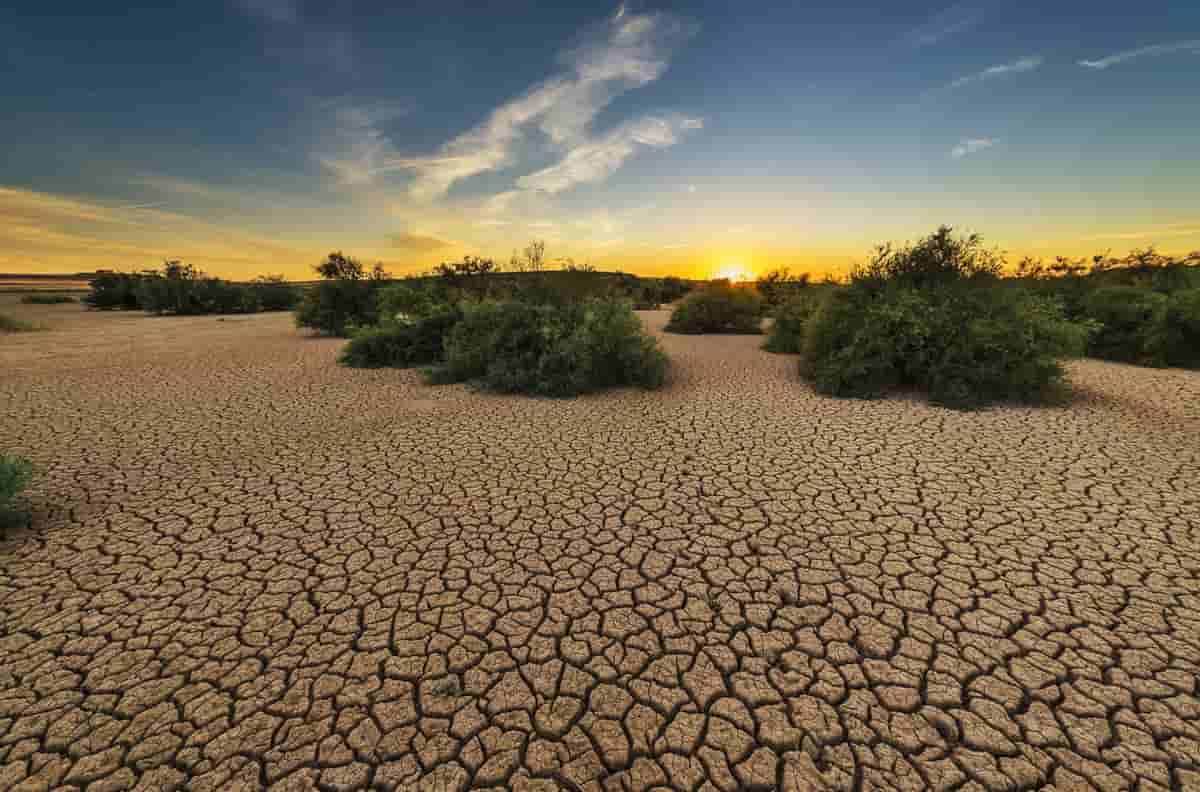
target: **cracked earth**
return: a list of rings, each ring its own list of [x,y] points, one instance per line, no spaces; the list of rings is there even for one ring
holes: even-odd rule
[[[907,397],[867,403],[820,398],[796,378],[794,359],[758,351],[759,338],[664,336],[675,378],[663,392],[620,391],[566,402],[501,397],[421,384],[415,372],[347,370],[333,363],[341,341],[302,337],[284,315],[163,319],[96,313],[57,307],[49,332],[0,337],[0,447],[36,461],[32,525],[9,530],[0,543],[0,790],[505,789],[523,790],[1200,789],[1200,373],[1081,362],[1070,367],[1080,397],[1067,409],[1002,408],[959,414]],[[642,314],[657,331],[666,313]]]

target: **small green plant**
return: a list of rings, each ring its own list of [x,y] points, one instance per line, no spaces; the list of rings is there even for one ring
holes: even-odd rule
[[[802,292],[792,296],[776,308],[767,339],[763,346],[765,350],[776,353],[798,353],[802,351],[804,328],[819,303],[815,296],[806,292]]]
[[[21,457],[4,454],[0,454],[0,521],[4,521],[15,504],[16,499],[32,478],[33,466],[28,460]]]
[[[756,334],[761,332],[761,321],[764,311],[764,302],[752,288],[743,286],[734,286],[726,282],[716,282],[702,289],[692,292],[677,305],[665,329],[669,332],[686,334],[724,333]]]
[[[25,332],[32,332],[42,328],[30,322],[5,314],[0,314],[0,332],[10,333]]]
[[[26,304],[45,305],[68,304],[77,302],[76,298],[68,295],[56,294],[29,294],[21,297],[21,303]]]

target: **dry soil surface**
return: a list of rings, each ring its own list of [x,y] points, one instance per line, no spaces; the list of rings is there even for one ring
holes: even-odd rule
[[[1002,408],[964,415],[904,397],[869,403],[820,398],[796,378],[793,359],[760,352],[756,337],[664,337],[675,373],[668,389],[556,401],[481,395],[462,387],[424,387],[415,372],[343,370],[333,362],[341,341],[304,338],[285,316],[160,319],[55,306],[24,310],[49,331],[0,337],[0,445],[37,462],[33,526],[10,531],[0,544],[0,789],[454,789],[490,787],[520,790],[745,789],[1200,789],[1200,374],[1083,362],[1070,369],[1081,396],[1069,409]]]

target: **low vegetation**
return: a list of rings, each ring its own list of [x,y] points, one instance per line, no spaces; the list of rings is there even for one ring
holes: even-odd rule
[[[32,464],[25,458],[0,453],[0,523],[5,523],[17,504],[17,498],[27,485],[32,477],[33,469]]]
[[[1133,251],[1122,259],[1096,255],[1089,261],[1074,261],[1060,257],[1051,265],[1027,259],[1020,263],[1015,281],[1028,289],[1059,301],[1069,318],[1093,322],[1097,328],[1090,341],[1087,353],[1094,357],[1143,365],[1200,367],[1200,252],[1181,257],[1169,257],[1147,248]]]
[[[800,353],[803,349],[804,329],[820,302],[820,297],[816,292],[806,290],[792,295],[785,301],[774,308],[768,336],[762,347],[768,351],[776,353]]]
[[[76,298],[70,295],[56,294],[28,294],[21,297],[21,303],[26,304],[45,305],[68,304],[77,302]]]
[[[0,314],[0,332],[5,333],[30,332],[41,329],[39,326],[27,321],[5,314]]]
[[[801,373],[821,392],[837,396],[875,397],[899,387],[912,387],[927,393],[936,403],[966,409],[1008,399],[1041,402],[1055,400],[1066,392],[1062,359],[1083,354],[1094,324],[1067,320],[1060,303],[1005,283],[1001,280],[1002,258],[983,247],[979,236],[957,237],[945,226],[914,245],[901,247],[882,246],[868,263],[855,271],[848,286],[830,291],[803,325],[801,347]]]
[[[193,266],[177,260],[167,260],[161,269],[132,273],[105,272],[97,274],[91,282],[91,290],[83,301],[88,307],[105,310],[140,310],[157,314],[189,315],[254,313],[261,311],[291,310],[300,295],[298,289],[284,280],[282,276],[262,276],[249,283],[235,283],[206,275]]]
[[[502,279],[490,261],[471,257],[439,267],[435,276],[379,285],[371,291],[372,306],[351,305],[341,325],[352,336],[338,360],[352,367],[425,367],[429,380],[435,383],[468,382],[497,392],[566,397],[617,386],[660,387],[665,377],[666,359],[653,339],[645,333],[629,299],[612,293],[613,280],[583,267],[544,273],[539,263],[544,248],[535,243]],[[323,283],[361,284],[370,282],[351,267],[349,274]],[[324,289],[326,295],[342,294],[333,288]]]
[[[726,281],[717,281],[701,289],[692,292],[676,306],[665,329],[669,332],[687,334],[727,333],[748,334],[759,334],[766,304],[752,287],[732,285]]]

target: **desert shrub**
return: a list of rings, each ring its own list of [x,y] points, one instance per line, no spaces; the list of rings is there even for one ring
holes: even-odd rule
[[[1200,287],[1174,292],[1170,297],[1163,315],[1160,337],[1160,346],[1163,361],[1168,365],[1196,368],[1200,367]]]
[[[0,314],[0,332],[10,333],[23,332],[30,332],[40,329],[38,326],[30,322],[5,314]]]
[[[794,275],[786,268],[780,268],[767,273],[756,280],[755,285],[757,290],[762,297],[768,311],[772,313],[781,306],[798,296],[808,287],[810,279],[809,273],[802,273]]]
[[[352,328],[376,324],[378,315],[376,299],[377,283],[367,280],[328,280],[309,287],[294,311],[297,326],[312,329],[326,335],[346,336]]]
[[[300,296],[299,288],[287,282],[281,274],[272,276],[261,276],[252,281],[249,287],[255,298],[261,311],[279,311],[292,310],[299,300]]]
[[[1099,323],[1100,327],[1094,334],[1089,345],[1089,354],[1106,359],[1136,363],[1163,363],[1163,339],[1161,333],[1169,298],[1148,289],[1131,286],[1108,286],[1096,289],[1088,294],[1082,301],[1082,314]]]
[[[430,372],[432,382],[473,381],[488,389],[501,392],[563,397],[621,385],[657,388],[664,382],[666,360],[654,340],[645,334],[628,301],[596,299],[561,306],[513,301],[486,301],[464,306],[464,315],[446,340],[446,363]]]
[[[0,519],[4,518],[20,493],[31,479],[33,470],[32,465],[28,460],[20,457],[4,454],[0,454]]]
[[[333,252],[314,268],[324,280],[308,289],[295,308],[295,323],[300,327],[313,329],[325,335],[346,336],[355,329],[376,324],[378,320],[377,292],[387,283],[387,275],[378,264],[369,275],[359,262],[339,252]]]
[[[800,353],[803,347],[804,328],[819,304],[816,295],[800,292],[776,307],[767,340],[762,347],[768,351],[778,353]]]
[[[90,283],[90,292],[82,301],[89,307],[104,310],[138,310],[140,306],[137,295],[138,287],[145,274],[135,273],[102,272],[93,277]]]
[[[1084,353],[1092,326],[1066,320],[1059,302],[1000,284],[996,258],[982,250],[979,237],[953,237],[946,227],[912,247],[881,247],[872,262],[856,271],[849,286],[829,292],[803,328],[801,371],[820,392],[841,396],[874,397],[901,385],[924,390],[935,402],[961,409],[1004,399],[1048,401],[1064,393],[1062,359]]]
[[[421,285],[406,283],[394,283],[380,288],[377,293],[377,313],[381,321],[406,320],[416,319],[427,316],[439,306],[440,302],[432,289]]]
[[[669,332],[689,334],[712,333],[740,333],[755,334],[761,332],[761,320],[764,308],[762,299],[750,288],[732,286],[727,283],[714,283],[702,289],[692,292],[677,305],[665,329]]]
[[[437,364],[445,358],[445,339],[462,317],[461,311],[454,307],[443,306],[426,315],[412,320],[386,322],[379,326],[362,329],[356,332],[339,356],[339,362],[347,366],[361,368],[393,367],[404,368]]]
[[[46,305],[67,304],[77,302],[76,298],[68,295],[54,294],[29,294],[21,297],[21,303],[26,304]]]

